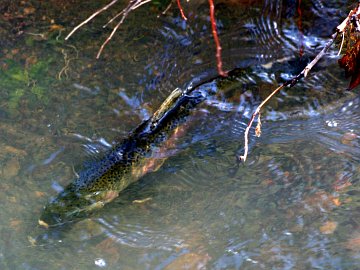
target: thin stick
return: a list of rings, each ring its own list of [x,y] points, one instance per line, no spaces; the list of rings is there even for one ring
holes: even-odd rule
[[[343,32],[342,34],[342,40],[339,51],[337,55],[338,57],[340,55],[342,50],[345,38],[345,34]]]
[[[186,17],[182,8],[180,0],[177,0],[177,4],[180,11],[181,17],[184,18],[182,19],[186,21],[187,19],[187,17]]]
[[[262,102],[260,104],[253,113],[247,126],[244,133],[244,154],[238,158],[242,161],[245,162],[248,155],[249,149],[249,132],[251,128],[256,116],[259,115],[262,108],[269,100],[271,98],[282,89],[287,86],[290,88],[297,84],[300,80],[302,78],[307,76],[312,68],[316,65],[319,60],[324,56],[340,33],[344,34],[346,28],[349,24],[350,20],[352,16],[360,14],[360,0],[357,7],[350,11],[349,15],[346,18],[336,29],[336,32],[332,35],[330,40],[327,42],[325,46],[316,56],[299,74],[289,81],[284,83],[277,88]],[[256,134],[260,134],[259,130],[258,130]],[[258,125],[258,129],[259,129],[261,125]],[[259,119],[260,122],[260,116]]]
[[[287,86],[290,88],[297,84],[300,80],[301,78],[306,77],[315,64],[322,58],[333,43],[339,33],[338,32],[334,34],[333,34],[332,38],[328,42],[326,45],[312,61],[303,69],[301,73],[300,73],[291,80],[286,82],[274,90],[256,109],[252,115],[244,134],[244,155],[240,156],[239,158],[240,160],[245,162],[247,158],[248,152],[248,136],[250,129],[251,128],[255,118],[260,112],[260,111],[265,104],[277,93],[282,89]]]
[[[119,0],[113,0],[113,1],[109,3],[109,4],[98,10],[85,20],[74,28],[65,38],[65,40],[69,39],[70,37],[75,32],[81,27],[87,23],[95,17],[102,12],[106,10],[117,2]]]
[[[130,1],[128,5],[122,12],[118,13],[115,17],[116,17],[120,14],[122,14],[122,18],[114,28],[111,33],[101,46],[96,57],[96,59],[99,59],[101,54],[105,47],[110,41],[118,29],[127,17],[130,12],[151,1],[152,0],[132,0],[134,1]]]
[[[240,160],[245,162],[248,155],[248,135],[256,116],[257,115],[259,114],[262,107],[267,101],[279,91],[286,86],[283,84],[280,86],[271,93],[256,109],[254,113],[252,115],[244,133],[244,155],[240,156],[239,158]]]
[[[299,33],[300,45],[300,49],[299,53],[300,57],[303,56],[304,52],[304,35],[302,21],[302,13],[301,0],[298,0],[297,10],[299,17],[297,23]]]
[[[221,50],[222,50],[218,36],[215,18],[215,10],[213,0],[209,0],[210,13],[210,17],[212,29],[212,32],[216,47],[216,51],[217,67],[219,75],[223,76],[227,76],[227,72],[223,71],[222,66]]]
[[[339,33],[337,31],[336,33],[332,35],[332,37],[327,43],[325,46],[318,54],[305,68],[305,69],[300,73],[304,75],[304,77],[308,77],[307,76],[310,71],[315,65],[326,53],[337,37]]]
[[[130,10],[134,10],[143,5],[147,3],[153,1],[151,0],[144,0],[146,1],[141,0],[137,0],[134,5],[131,5]]]
[[[172,4],[172,2],[170,2],[168,6],[166,8],[162,13],[162,15],[165,15],[170,8],[171,8]],[[158,15],[158,17],[159,17],[159,16]]]
[[[104,25],[103,24],[103,28],[105,28],[116,19],[124,13],[125,9],[123,10],[117,14]]]
[[[110,41],[117,30],[123,22],[125,20],[125,16],[123,16],[121,20],[119,22],[114,28],[111,33],[101,46],[96,57],[96,59],[99,59],[102,52],[105,47],[109,41]]]

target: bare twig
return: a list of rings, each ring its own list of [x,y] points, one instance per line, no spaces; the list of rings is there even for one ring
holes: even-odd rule
[[[118,29],[126,19],[130,12],[134,10],[147,3],[151,2],[151,0],[130,0],[127,6],[108,21],[103,27],[103,29],[120,17],[120,19],[113,29],[110,34],[103,43],[100,47],[96,57],[98,60],[104,49],[113,37]],[[215,42],[216,50],[217,69],[220,76],[226,76],[227,72],[224,71],[222,67],[221,50],[222,50],[219,39],[217,29],[215,18],[214,4],[212,0],[208,0],[210,9],[210,17],[213,37]],[[118,0],[114,0],[105,6],[99,9],[90,16],[85,20],[75,27],[65,38],[65,40],[69,39],[77,30],[89,22],[98,15],[104,11],[105,11],[118,2]],[[184,13],[180,0],[176,0],[181,16],[184,20],[188,20]],[[171,7],[171,2],[163,13],[163,14]]]
[[[102,27],[106,27],[120,16],[122,16],[120,20],[116,25],[109,36],[108,37],[101,46],[96,57],[98,59],[100,56],[103,50],[108,43],[112,38],[120,26],[124,21],[130,12],[134,10],[147,3],[151,2],[151,0],[130,0],[129,4],[120,12],[117,14]],[[69,39],[77,30],[86,24],[99,14],[108,9],[115,4],[118,0],[113,0],[108,4],[95,12],[85,20],[78,25],[66,36],[65,40]]]
[[[171,8],[172,4],[172,2],[169,3],[169,4],[161,14],[164,15],[165,15],[170,8]],[[158,17],[160,16],[159,14]]]
[[[329,40],[325,46],[318,54],[305,68],[300,74],[304,75],[303,76],[303,77],[307,77],[307,76],[310,71],[316,64],[326,53],[337,37],[339,33],[340,32],[336,32],[336,33],[332,35],[331,39]]]
[[[260,121],[260,111],[265,104],[278,92],[285,87],[291,88],[299,82],[301,78],[306,77],[310,71],[317,63],[326,53],[334,42],[340,33],[344,33],[346,29],[350,22],[350,20],[354,15],[358,16],[360,13],[360,1],[356,8],[351,11],[346,19],[336,28],[336,32],[332,35],[330,40],[326,44],[324,47],[312,61],[296,76],[292,79],[286,82],[277,88],[256,108],[249,121],[246,129],[244,133],[244,154],[238,158],[245,162],[247,158],[248,154],[248,150],[249,132],[252,126],[256,116],[259,115],[258,121]],[[260,135],[261,131],[261,123],[256,126],[256,135]]]
[[[258,116],[258,120],[257,125],[255,129],[255,133],[256,137],[260,137],[261,135],[261,125],[262,127],[261,118],[261,113],[259,112]]]
[[[337,55],[339,56],[341,53],[343,46],[345,38],[345,33],[342,33],[342,40],[339,51]]]
[[[255,118],[260,112],[260,111],[265,104],[277,93],[282,89],[287,86],[290,88],[294,86],[299,82],[301,78],[306,77],[310,71],[321,58],[322,58],[333,43],[339,33],[337,31],[328,42],[326,45],[312,61],[296,76],[293,79],[286,82],[274,90],[256,109],[252,115],[244,134],[244,155],[240,156],[239,158],[240,160],[245,162],[248,154],[248,136],[250,128],[251,128]]]
[[[122,10],[122,11],[118,13],[112,18],[104,25],[103,24],[103,28],[105,28],[120,16],[124,13],[125,9]]]
[[[242,161],[246,161],[246,160],[248,153],[248,135],[256,116],[261,113],[260,112],[261,108],[266,104],[268,100],[272,98],[275,94],[283,88],[285,87],[285,84],[283,84],[276,89],[259,105],[256,109],[254,113],[253,113],[247,126],[244,133],[244,155],[243,155],[238,158]],[[257,133],[260,137],[261,130],[258,130]],[[260,125],[257,126],[260,128]]]
[[[182,19],[186,21],[187,19],[187,18],[184,13],[183,8],[182,8],[180,0],[177,0],[177,4],[180,11],[181,17],[184,18]]]
[[[114,28],[111,33],[101,46],[96,57],[96,59],[99,59],[102,52],[105,47],[109,41],[110,41],[117,30],[123,22],[125,19],[127,15],[124,11],[124,14],[120,21],[118,23]]]
[[[65,40],[69,39],[72,35],[75,32],[84,25],[86,24],[102,12],[106,10],[117,2],[119,0],[114,0],[102,8],[98,10],[85,20],[74,28],[65,38]]]
[[[119,13],[106,24],[108,24],[114,20],[119,16],[122,15],[121,19],[120,20],[114,28],[111,33],[101,46],[96,57],[98,60],[103,50],[108,43],[112,38],[118,29],[124,21],[130,12],[151,1],[152,0],[131,0],[126,8],[124,9]]]
[[[210,13],[210,17],[212,29],[212,32],[216,47],[216,51],[217,67],[219,75],[223,76],[227,76],[227,72],[225,72],[222,68],[221,50],[222,50],[218,36],[215,18],[215,10],[213,0],[209,0]]]

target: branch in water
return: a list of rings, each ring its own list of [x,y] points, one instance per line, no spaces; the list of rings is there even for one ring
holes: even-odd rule
[[[181,5],[180,0],[177,0],[177,4],[180,11],[181,17],[184,18],[182,19],[186,21],[187,19],[187,18],[184,13],[183,9]]]
[[[108,22],[104,27],[105,27],[109,24],[115,20],[120,16],[121,16],[121,18],[114,28],[111,33],[101,46],[96,57],[98,59],[100,56],[105,47],[112,38],[118,29],[124,21],[131,11],[132,11],[147,3],[151,2],[151,0],[130,0],[129,4],[122,11],[117,14],[110,20]],[[65,40],[69,39],[77,30],[86,24],[90,21],[95,17],[115,4],[118,0],[114,0],[108,4],[95,12],[85,20],[78,25],[66,36]]]
[[[130,1],[127,7],[121,12],[115,16],[112,20],[114,20],[114,18],[120,16],[121,13],[122,15],[122,16],[120,20],[114,28],[110,35],[109,36],[101,46],[96,57],[98,60],[103,50],[107,44],[112,38],[116,32],[117,30],[124,21],[130,12],[147,3],[151,1],[152,0],[133,0],[131,1]]]
[[[80,28],[84,25],[88,23],[90,21],[95,17],[101,13],[106,10],[117,2],[119,0],[113,0],[113,1],[109,3],[109,4],[98,10],[85,20],[74,28],[65,38],[65,40],[69,39],[73,34],[74,33]]]
[[[308,74],[311,70],[317,63],[326,53],[339,35],[344,33],[346,29],[349,24],[351,19],[354,14],[359,14],[360,10],[360,1],[356,8],[352,10],[344,21],[336,28],[336,32],[332,35],[330,39],[325,46],[311,62],[296,76],[292,79],[286,82],[274,90],[255,110],[251,117],[246,129],[244,133],[244,154],[241,156],[239,156],[239,159],[244,162],[246,161],[248,154],[248,150],[249,132],[255,119],[258,114],[260,122],[260,111],[265,104],[277,93],[282,89],[286,87],[290,88],[296,85],[303,77],[307,77]],[[256,135],[260,135],[260,128],[261,124],[258,124],[256,131]]]
[[[212,27],[212,32],[216,47],[216,51],[217,67],[219,75],[223,76],[227,76],[227,72],[223,71],[222,66],[221,50],[222,50],[218,36],[216,23],[215,16],[215,10],[213,0],[209,0],[210,14],[211,25]]]
[[[299,33],[300,45],[300,49],[299,53],[300,57],[302,57],[304,53],[304,37],[302,21],[302,13],[301,0],[298,0],[297,3],[297,12],[299,17],[298,18],[297,25]]]
[[[118,22],[113,29],[110,34],[101,46],[97,54],[96,58],[99,59],[104,49],[113,37],[116,32],[121,25],[125,20],[131,11],[132,11],[147,3],[151,2],[151,0],[130,0],[127,6],[108,21],[103,27],[104,28],[117,19],[121,16],[120,20]],[[210,14],[210,18],[212,30],[213,37],[215,42],[216,50],[216,54],[217,68],[219,75],[223,76],[227,76],[227,72],[223,70],[222,66],[221,47],[218,35],[215,17],[215,11],[214,4],[213,0],[209,0]],[[95,12],[85,20],[78,25],[66,36],[65,40],[67,40],[80,28],[89,22],[98,15],[104,11],[105,11],[118,2],[118,0],[114,0]],[[188,20],[184,13],[180,0],[177,0],[177,4],[180,11],[181,16],[184,20]],[[170,8],[171,4],[166,9]]]

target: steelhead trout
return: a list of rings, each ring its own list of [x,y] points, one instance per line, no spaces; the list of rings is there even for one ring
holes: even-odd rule
[[[38,223],[45,227],[64,224],[85,216],[94,209],[100,208],[117,197],[119,193],[132,183],[138,180],[147,173],[155,170],[160,167],[165,159],[156,157],[156,152],[160,147],[165,149],[173,144],[174,139],[185,132],[178,128],[182,127],[195,107],[207,99],[210,104],[220,101],[216,98],[211,100],[211,97],[216,95],[226,98],[237,96],[236,103],[240,102],[235,109],[229,109],[239,112],[247,111],[248,116],[256,105],[271,92],[274,87],[272,83],[260,84],[255,77],[254,70],[237,68],[229,72],[227,77],[219,76],[198,84],[183,91],[175,89],[152,116],[137,127],[124,139],[90,167],[83,170],[75,180],[71,183],[51,201],[45,206]],[[318,91],[317,87],[304,89],[300,100],[296,94],[299,89],[291,89],[278,100],[274,99],[275,103],[269,106],[269,118],[266,118],[266,110],[262,115],[265,120],[287,119],[308,117],[315,113],[326,113],[336,108],[346,100],[354,98],[354,94],[346,92],[342,89],[333,89],[331,93],[323,91]],[[305,105],[311,108],[308,113],[304,110]],[[275,112],[279,113],[280,117],[274,117]],[[221,102],[217,105],[223,109]]]
[[[71,183],[51,201],[45,206],[39,220],[39,224],[44,227],[55,226],[70,222],[87,215],[93,210],[101,207],[118,196],[118,194],[132,183],[138,180],[145,174],[154,170],[162,164],[161,159],[152,158],[155,148],[166,146],[167,142],[171,136],[176,136],[178,126],[186,121],[193,108],[209,97],[215,95],[219,89],[223,90],[225,88],[232,89],[239,84],[238,78],[242,77],[244,69],[233,69],[226,78],[220,76],[202,83],[185,91],[179,89],[175,89],[166,100],[162,103],[157,111],[147,120],[142,123],[131,132],[129,136],[113,147],[103,158],[96,162],[90,167],[79,173],[79,177]]]

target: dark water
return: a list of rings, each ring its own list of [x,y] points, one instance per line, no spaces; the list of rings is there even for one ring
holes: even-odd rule
[[[125,5],[125,0],[80,30],[67,42],[63,38],[77,24],[107,1],[1,1],[0,6],[0,193],[1,210],[0,229],[0,269],[327,269],[360,269],[360,168],[359,164],[360,104],[356,90],[338,97],[347,88],[347,82],[337,64],[338,47],[333,47],[311,76],[289,92],[282,92],[270,103],[263,121],[263,136],[255,139],[251,134],[250,154],[245,165],[236,166],[235,155],[242,152],[243,134],[251,109],[236,91],[222,102],[203,104],[198,110],[206,113],[197,118],[179,145],[176,154],[171,155],[157,172],[149,174],[123,192],[119,198],[91,216],[60,232],[45,231],[37,223],[41,210],[51,196],[55,196],[89,160],[95,159],[115,142],[115,138],[124,136],[151,113],[175,87],[185,87],[216,74],[216,61],[208,14],[208,1],[191,1],[183,6],[189,20],[185,24],[174,4],[166,16],[157,17],[161,12],[156,4],[146,5],[131,14],[105,49],[100,60],[95,60],[97,50],[110,32],[101,26]],[[249,89],[246,97],[263,98],[282,81],[299,72],[305,62],[320,50],[333,30],[350,10],[353,1],[301,1],[301,17],[295,1],[278,1],[217,1],[217,16],[225,69],[237,67],[249,68],[239,87]],[[298,117],[289,118],[288,111],[297,112]]]

